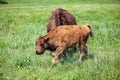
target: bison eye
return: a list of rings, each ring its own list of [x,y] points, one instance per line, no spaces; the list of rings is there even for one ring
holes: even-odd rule
[[[44,47],[44,44],[40,44],[40,46]]]

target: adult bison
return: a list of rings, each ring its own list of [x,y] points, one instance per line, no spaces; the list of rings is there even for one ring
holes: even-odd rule
[[[47,26],[47,32],[48,32],[57,27],[61,25],[76,25],[76,21],[75,16],[66,10],[64,9],[59,8],[55,9],[52,13],[52,15],[49,20]]]
[[[61,54],[62,56],[62,54],[67,48],[75,46],[78,43],[80,46],[80,54],[81,52],[79,60],[83,59],[82,58],[85,54],[84,48],[86,44],[87,40],[90,34],[91,37],[92,35],[92,30],[89,24],[85,24],[83,25],[66,25],[60,26],[50,31],[47,35],[43,36],[41,36],[37,39],[36,44],[36,54],[38,54],[38,55],[43,53],[46,49],[50,50],[54,50],[53,54],[52,55],[52,66],[54,66],[56,57],[58,56],[59,58],[60,61],[62,57]]]

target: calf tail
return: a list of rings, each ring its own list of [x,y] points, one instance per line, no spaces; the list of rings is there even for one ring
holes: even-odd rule
[[[89,33],[92,38],[93,36],[91,25],[88,24],[88,28],[90,29],[90,33]]]

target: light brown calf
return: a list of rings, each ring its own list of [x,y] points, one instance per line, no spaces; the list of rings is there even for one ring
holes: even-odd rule
[[[90,34],[90,36],[92,36],[92,32],[91,28],[89,24],[86,24],[82,25],[64,25],[56,28],[50,31],[47,35],[39,37],[36,42],[36,54],[41,54],[45,51],[43,50],[49,49],[47,50],[52,50],[54,51],[52,55],[52,66],[54,66],[56,57],[61,55],[67,48],[72,47],[78,43],[79,43],[80,47],[81,45],[80,50],[80,54],[81,52],[79,59],[81,61],[83,56],[85,55],[84,47],[85,47],[87,40]],[[58,58],[61,59],[61,57]]]

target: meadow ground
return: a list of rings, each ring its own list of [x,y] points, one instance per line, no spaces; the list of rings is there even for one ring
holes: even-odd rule
[[[90,0],[78,1],[80,0],[73,1],[75,0],[65,0],[67,1],[62,0],[60,1],[54,0],[48,1],[50,0],[28,0],[30,1],[24,0],[5,0],[9,2],[7,3],[9,4],[0,4],[0,80],[120,80],[120,1],[118,0],[105,0],[103,1],[99,0],[95,0],[91,2]],[[93,32],[94,36],[93,38],[89,38],[87,44],[89,51],[89,59],[84,58],[83,62],[79,63],[78,61],[79,55],[79,51],[78,47],[76,52],[75,53],[73,49],[69,49],[68,55],[66,59],[65,57],[62,62],[62,66],[59,62],[53,69],[50,65],[51,65],[51,52],[49,51],[45,51],[43,55],[39,56],[35,54],[35,42],[39,35],[44,35],[47,33],[46,30],[46,25],[49,18],[53,9],[58,8],[58,7],[66,9],[75,15],[78,24],[84,24],[88,23],[92,25]]]

